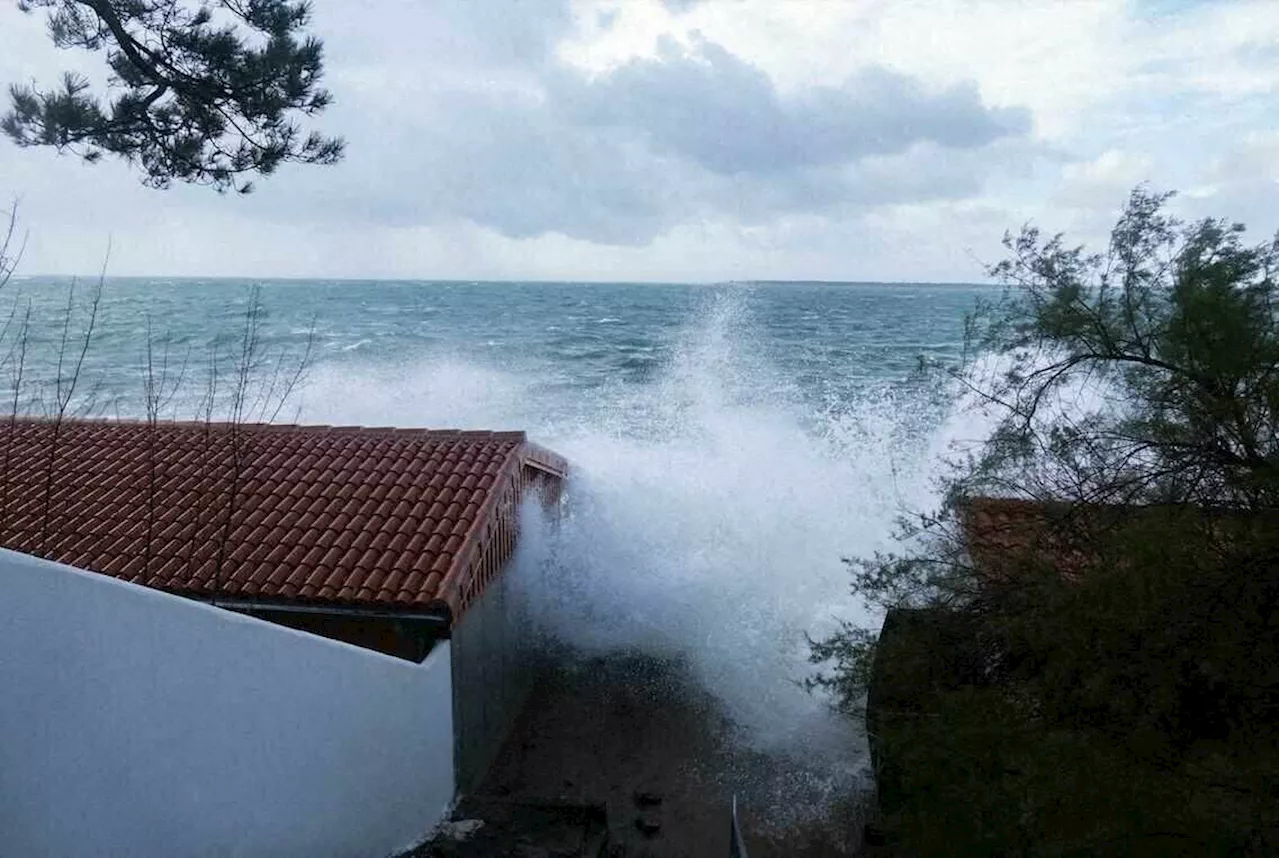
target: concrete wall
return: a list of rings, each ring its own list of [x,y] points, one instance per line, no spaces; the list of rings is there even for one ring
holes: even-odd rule
[[[0,551],[0,855],[27,858],[90,856],[271,856],[381,858],[420,840],[441,817],[453,795],[450,645],[444,642],[419,665],[13,552]]]
[[[452,632],[455,744],[458,793],[473,793],[492,763],[527,699],[537,673],[530,624],[514,586],[517,562],[513,557],[456,624]]]

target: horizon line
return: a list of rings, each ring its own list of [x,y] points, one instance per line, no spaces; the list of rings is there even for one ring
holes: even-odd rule
[[[679,280],[661,279],[639,280],[524,278],[501,278],[497,279],[450,277],[377,277],[288,275],[282,276],[238,275],[197,275],[113,274],[36,273],[30,274],[13,273],[14,281],[46,279],[107,280],[246,281],[280,281],[326,283],[428,283],[478,285],[483,284],[537,284],[647,286],[708,286],[809,284],[818,285],[938,286],[985,286],[993,283],[961,280],[868,280],[795,278],[791,279],[760,278],[740,278],[716,280]]]

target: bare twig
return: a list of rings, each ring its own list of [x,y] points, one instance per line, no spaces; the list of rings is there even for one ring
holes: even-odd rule
[[[53,426],[45,472],[41,529],[39,544],[41,553],[46,551],[54,510],[57,456],[63,424],[79,383],[93,336],[105,280],[105,272],[110,256],[110,242],[100,274],[89,303],[88,317],[75,360],[68,373],[66,365],[69,336],[75,308],[75,282],[68,288],[68,300],[64,312],[54,382],[55,402],[52,418]]]
[[[16,355],[12,372],[12,393],[9,403],[9,424],[5,447],[3,466],[0,470],[0,539],[3,538],[8,521],[10,478],[12,459],[16,438],[21,391],[23,386],[29,340],[31,303],[27,300],[17,342],[14,348]]]
[[[7,215],[7,222],[3,229],[3,236],[0,240],[0,290],[4,289],[8,284],[22,257],[27,243],[27,234],[23,234],[22,241],[16,251],[12,250],[14,237],[18,222],[19,203],[15,200],[11,205]]]

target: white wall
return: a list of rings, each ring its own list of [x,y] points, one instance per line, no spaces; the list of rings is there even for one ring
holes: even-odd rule
[[[0,856],[73,858],[77,856],[281,856],[382,858],[425,837],[452,799],[454,778],[449,647],[442,642],[421,666],[72,568],[0,550]]]

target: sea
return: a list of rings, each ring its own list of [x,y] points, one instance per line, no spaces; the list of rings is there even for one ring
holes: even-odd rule
[[[315,424],[518,430],[570,460],[568,514],[557,529],[524,540],[529,596],[542,622],[585,652],[637,651],[681,658],[754,744],[765,749],[825,758],[845,775],[867,763],[828,702],[800,687],[813,672],[807,639],[829,633],[843,620],[874,624],[877,616],[851,593],[848,559],[894,549],[895,520],[936,505],[940,470],[959,447],[981,440],[982,426],[934,374],[920,372],[921,361],[955,363],[964,359],[963,319],[994,286],[892,283],[763,283],[675,284],[94,278],[15,277],[0,294],[5,362],[0,391],[9,403],[20,374],[19,410],[125,417],[146,416],[149,398],[162,417],[197,420],[205,414]]]

